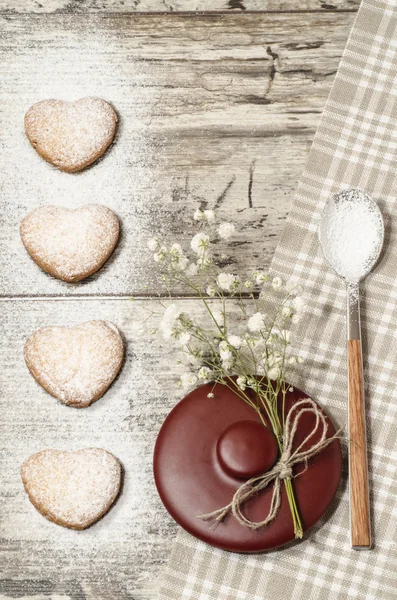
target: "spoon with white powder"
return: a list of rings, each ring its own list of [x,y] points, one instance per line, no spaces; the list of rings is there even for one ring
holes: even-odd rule
[[[369,549],[371,545],[371,535],[368,482],[364,394],[362,360],[359,296],[359,284],[369,273],[377,262],[382,249],[384,237],[384,225],[382,215],[376,203],[365,193],[356,189],[350,189],[334,195],[325,205],[319,229],[319,237],[325,258],[339,276],[344,279],[347,289],[347,327],[348,387],[349,455],[350,525],[351,531],[351,544],[353,549]]]

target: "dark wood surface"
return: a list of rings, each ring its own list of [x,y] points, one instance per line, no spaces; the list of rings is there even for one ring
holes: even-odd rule
[[[240,2],[163,0],[133,1],[1,0],[0,53],[1,102],[0,107],[1,196],[0,243],[1,382],[0,412],[2,436],[0,506],[0,598],[71,600],[152,599],[177,528],[159,502],[152,478],[152,451],[159,427],[179,396],[174,360],[155,339],[133,340],[133,322],[142,319],[146,310],[128,300],[130,295],[154,295],[159,289],[145,250],[146,238],[159,228],[177,241],[185,241],[191,231],[190,218],[195,207],[219,208],[220,217],[233,220],[239,230],[229,258],[234,271],[268,267],[282,229],[359,2],[346,0],[328,4],[318,1],[296,2],[244,0]],[[35,384],[23,364],[22,349],[26,336],[41,325],[70,324],[101,317],[116,322],[127,340],[127,360],[121,375],[105,397],[88,410],[78,412],[57,403]],[[126,467],[123,497],[103,521],[86,532],[69,532],[47,522],[28,504],[19,479],[19,465],[28,454],[46,447],[74,448],[99,444],[114,452]],[[118,250],[104,270],[84,284],[73,287],[47,277],[31,262],[19,240],[19,222],[30,209],[45,204],[76,206],[89,202],[101,202],[118,212],[124,231]],[[24,113],[33,102],[48,97],[71,99],[96,94],[114,103],[122,121],[115,145],[99,164],[76,176],[58,172],[40,159],[25,140],[22,126]],[[171,12],[181,10],[227,11],[219,15],[176,15]],[[188,311],[199,309],[196,301],[181,298]],[[169,11],[166,15],[141,15],[132,11]],[[270,12],[253,15],[247,11],[260,8]],[[75,299],[55,300],[65,294]],[[143,303],[152,308],[154,299]]]

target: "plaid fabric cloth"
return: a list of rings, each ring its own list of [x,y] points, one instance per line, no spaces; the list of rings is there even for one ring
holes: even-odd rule
[[[324,263],[317,237],[318,223],[324,203],[330,194],[346,187],[358,187],[369,193],[380,205],[386,221],[386,245],[381,263],[363,286],[362,318],[363,326],[372,511],[375,547],[372,551],[358,552],[350,548],[346,459],[343,480],[333,505],[324,519],[304,540],[279,551],[260,555],[235,555],[213,549],[182,532],[178,535],[159,594],[160,600],[234,600],[343,599],[390,600],[397,597],[397,399],[395,395],[397,381],[397,239],[391,216],[396,210],[397,176],[397,0],[364,0],[352,31],[299,187],[293,209],[272,265],[276,273],[303,285],[307,304],[307,312],[297,331],[296,346],[306,358],[305,366],[291,376],[292,382],[304,389],[325,406],[336,423],[343,424],[347,419],[347,384],[345,338],[345,290],[343,284]]]

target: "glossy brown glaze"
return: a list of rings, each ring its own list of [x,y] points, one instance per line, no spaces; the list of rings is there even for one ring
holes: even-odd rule
[[[164,505],[175,520],[191,534],[209,544],[226,550],[238,552],[260,552],[276,548],[293,540],[295,536],[287,498],[283,487],[281,508],[276,519],[268,525],[256,531],[252,531],[242,526],[231,516],[214,528],[211,523],[200,520],[198,516],[218,509],[229,503],[237,487],[260,466],[271,467],[273,463],[271,436],[262,435],[256,424],[261,427],[259,415],[226,387],[219,385],[214,388],[214,398],[208,398],[208,393],[212,391],[212,383],[196,389],[177,404],[164,422],[157,439],[154,455],[154,472],[157,488]],[[341,476],[341,453],[339,440],[335,440],[318,455],[310,459],[307,468],[298,464],[294,470],[295,477],[293,484],[305,532],[321,518],[334,496]],[[252,520],[262,520],[269,510],[272,491],[271,486],[246,503],[244,513]],[[299,420],[299,428],[294,441],[294,447],[298,446],[313,428],[314,416],[307,413]],[[287,412],[295,402],[308,396],[296,389],[287,394],[285,406]],[[233,439],[240,444],[240,459],[238,449],[233,450],[230,443]],[[327,418],[329,425],[328,436],[336,433],[332,424]],[[262,442],[266,447],[265,451],[256,447]],[[319,438],[313,435],[309,446]],[[238,442],[238,433],[239,429],[243,439]]]

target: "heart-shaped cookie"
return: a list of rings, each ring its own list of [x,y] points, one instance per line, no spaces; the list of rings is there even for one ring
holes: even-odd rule
[[[61,170],[68,172],[74,172],[79,171],[96,161],[103,154],[113,141],[115,135],[118,118],[116,113],[112,106],[100,98],[88,97],[72,102],[51,99],[40,101],[32,106],[25,115],[25,131],[29,140],[38,153],[46,160]]]
[[[105,321],[97,320],[88,322],[72,327],[45,327],[34,332],[26,341],[24,349],[24,356],[27,367],[37,382],[48,392],[66,405],[81,408],[88,406],[104,394],[117,375],[122,365],[124,351],[122,338],[117,328],[112,324]]]
[[[49,449],[41,451],[29,457],[23,464],[21,468],[21,475],[23,484],[31,502],[41,514],[49,520],[65,527],[81,530],[90,526],[107,512],[117,497],[120,489],[121,479],[121,466],[118,460],[108,451],[98,448],[88,448],[72,452],[68,452]]]
[[[35,209],[24,218],[20,227],[20,233],[22,241],[26,249],[35,262],[44,270],[53,276],[68,282],[78,282],[88,277],[101,268],[112,253],[118,241],[120,228],[117,216],[105,206],[90,204],[74,210],[52,206],[46,206]]]

